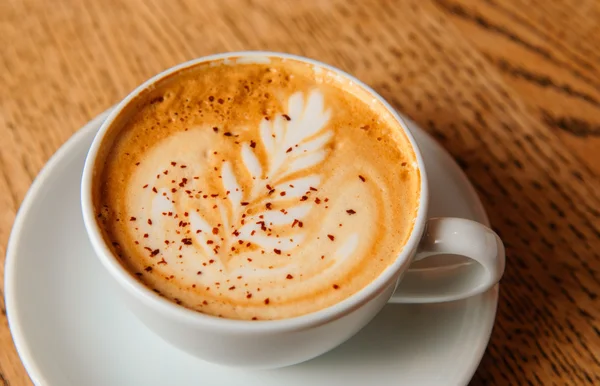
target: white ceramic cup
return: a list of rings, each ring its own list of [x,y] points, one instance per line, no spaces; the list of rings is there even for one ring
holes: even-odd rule
[[[118,105],[102,125],[91,146],[84,167],[81,190],[82,208],[85,226],[94,249],[100,260],[118,285],[120,295],[134,314],[148,327],[168,342],[204,360],[230,366],[253,368],[274,368],[300,363],[327,352],[347,340],[361,329],[389,302],[445,302],[468,297],[487,291],[500,280],[506,264],[503,243],[492,230],[476,222],[457,218],[427,218],[429,195],[425,166],[416,142],[403,121],[389,104],[373,90],[352,76],[323,63],[292,55],[267,52],[237,52],[209,56],[187,62],[160,73],[137,88]],[[249,61],[260,61],[270,57],[287,58],[306,62],[332,71],[362,87],[383,104],[396,117],[398,130],[403,130],[411,142],[421,174],[420,203],[412,234],[396,260],[367,286],[348,298],[330,307],[305,315],[286,319],[269,321],[247,321],[218,318],[182,307],[158,295],[138,281],[124,269],[106,244],[96,221],[92,199],[92,185],[94,177],[94,167],[103,138],[120,112],[144,90],[171,74],[204,62],[225,59]],[[442,290],[424,281],[417,295],[395,294],[396,286],[413,261],[443,254],[461,255],[478,263],[484,269],[462,271],[457,269],[451,273],[460,285]]]

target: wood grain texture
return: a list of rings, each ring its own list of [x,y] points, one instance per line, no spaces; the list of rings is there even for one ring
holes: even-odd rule
[[[14,349],[6,321],[3,294],[3,262],[10,230],[17,210],[35,175],[58,147],[91,118],[118,101],[143,80],[179,62],[212,53],[246,49],[263,49],[301,54],[333,64],[364,80],[441,142],[457,160],[477,188],[494,227],[506,242],[508,263],[502,287],[497,322],[489,348],[471,384],[476,385],[600,385],[600,125],[600,2],[593,0],[566,0],[539,2],[533,0],[279,1],[257,0],[179,0],[81,1],[3,0],[0,7],[0,193],[0,385],[22,385],[30,382]]]

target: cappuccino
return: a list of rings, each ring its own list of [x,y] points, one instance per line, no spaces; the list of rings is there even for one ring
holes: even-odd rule
[[[333,71],[297,60],[273,58],[260,63],[229,59],[199,64],[164,78],[140,94],[120,112],[105,137],[94,169],[93,200],[98,223],[108,244],[123,266],[145,286],[179,305],[204,313],[225,318],[248,320],[283,319],[318,311],[348,298],[374,280],[396,259],[410,236],[419,203],[420,176],[412,146],[394,116],[366,90]]]

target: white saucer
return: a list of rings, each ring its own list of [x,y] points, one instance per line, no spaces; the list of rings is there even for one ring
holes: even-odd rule
[[[25,198],[14,225],[7,253],[5,288],[9,324],[18,351],[32,380],[38,385],[261,385],[421,385],[466,385],[475,371],[487,345],[494,321],[498,297],[498,286],[484,294],[463,301],[441,304],[417,305],[387,305],[374,321],[352,339],[335,350],[309,362],[277,370],[265,371],[234,370],[209,364],[176,349],[158,338],[137,320],[116,297],[111,279],[94,255],[84,229],[79,202],[79,187],[84,158],[94,135],[106,116],[105,112],[76,133],[54,156],[39,175]],[[431,216],[452,216],[468,218],[487,224],[487,217],[470,183],[448,154],[428,135],[411,122],[411,128],[424,154],[432,193]]]

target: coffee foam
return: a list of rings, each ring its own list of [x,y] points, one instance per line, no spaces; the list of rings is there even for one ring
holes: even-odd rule
[[[188,69],[170,77],[142,95],[122,112],[106,137],[96,170],[94,202],[104,236],[125,267],[149,288],[182,305],[204,313],[236,319],[281,319],[313,312],[339,302],[366,286],[393,262],[410,235],[418,203],[420,179],[411,145],[389,112],[361,88],[350,84],[333,72],[296,61],[273,59],[268,63],[212,63]]]

